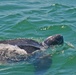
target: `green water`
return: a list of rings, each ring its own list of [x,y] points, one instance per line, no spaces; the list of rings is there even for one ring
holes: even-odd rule
[[[23,38],[30,38],[36,40],[40,42],[41,41],[47,37],[51,35],[58,34],[62,34],[64,36],[64,40],[67,42],[68,42],[74,46],[74,48],[68,47],[70,48],[63,48],[63,51],[65,52],[55,53],[52,57],[52,66],[44,72],[41,71],[41,72],[36,73],[35,70],[34,66],[30,64],[18,63],[20,64],[10,65],[0,65],[0,75],[76,75],[76,0],[0,0],[0,40],[8,39]]]

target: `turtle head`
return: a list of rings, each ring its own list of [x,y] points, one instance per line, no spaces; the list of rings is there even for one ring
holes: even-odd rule
[[[45,45],[49,47],[53,45],[60,45],[64,43],[63,36],[59,34],[55,34],[57,35],[49,36],[49,37],[45,39],[43,43],[45,43],[42,45]]]

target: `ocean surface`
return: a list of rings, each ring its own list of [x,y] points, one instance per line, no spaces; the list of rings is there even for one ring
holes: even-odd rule
[[[52,52],[54,52],[54,50],[58,50],[58,52],[55,52],[52,56],[52,64],[50,63],[51,66],[47,69],[44,72],[43,70],[37,71],[35,67],[34,69],[34,65],[25,63],[21,63],[5,65],[0,65],[0,75],[76,75],[76,0],[0,0],[0,40],[12,39],[21,38],[28,38],[33,39],[39,42],[41,42],[46,38],[49,36],[56,34],[60,34],[63,35],[65,41],[64,45],[65,43],[64,47],[60,47],[56,49],[56,47],[53,51],[51,48]]]

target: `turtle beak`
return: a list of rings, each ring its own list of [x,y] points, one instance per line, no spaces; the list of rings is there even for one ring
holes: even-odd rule
[[[63,36],[59,34],[56,34],[56,35],[48,37],[48,38],[43,42],[49,46],[54,45],[62,45],[64,43]]]

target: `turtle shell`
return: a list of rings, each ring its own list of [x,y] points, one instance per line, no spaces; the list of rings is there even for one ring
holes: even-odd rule
[[[36,41],[31,39],[14,39],[12,40],[8,40],[0,41],[0,43],[6,44],[17,45],[18,47],[27,51],[27,53],[31,53],[37,50],[40,50],[41,45],[39,45],[41,44]]]

